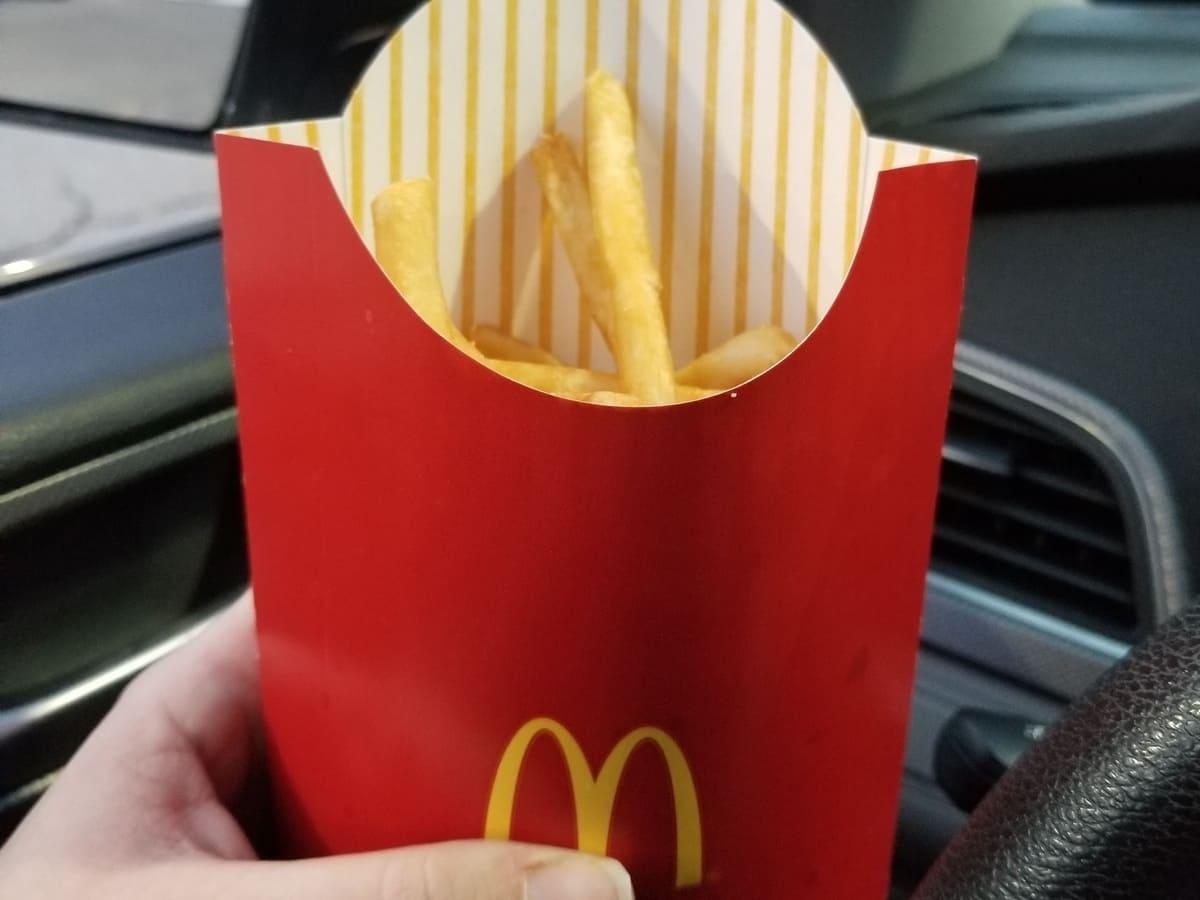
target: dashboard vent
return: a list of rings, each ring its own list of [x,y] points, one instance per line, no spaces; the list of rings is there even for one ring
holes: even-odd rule
[[[1039,424],[988,401],[956,391],[951,400],[934,537],[932,568],[1007,598],[1066,617],[1115,635],[1129,636],[1137,627],[1134,574],[1122,513],[1113,485],[1095,460],[1082,449]]]

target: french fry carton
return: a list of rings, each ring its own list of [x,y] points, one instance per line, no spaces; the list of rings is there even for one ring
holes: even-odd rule
[[[461,838],[526,839],[612,855],[630,867],[639,898],[860,898],[885,896],[968,235],[976,163],[957,154],[871,138],[835,68],[811,36],[773,0],[435,0],[410,17],[371,64],[340,118],[243,129],[216,137],[267,735],[287,851],[319,855]],[[434,333],[397,292],[374,260],[370,199],[393,179],[430,175],[436,184],[441,275],[459,325],[495,324],[575,365],[612,370],[612,358],[585,314],[539,191],[528,152],[543,133],[557,129],[582,146],[584,79],[597,67],[623,79],[636,114],[639,159],[673,356],[679,366],[746,327],[776,322],[803,339],[795,351],[760,376],[708,399],[651,408],[610,408],[539,393],[493,372]]]

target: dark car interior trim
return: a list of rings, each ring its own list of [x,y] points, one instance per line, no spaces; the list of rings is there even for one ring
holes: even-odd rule
[[[1140,593],[1153,605],[1146,631],[1184,609],[1190,598],[1185,551],[1179,521],[1165,473],[1152,449],[1120,413],[1093,395],[1019,361],[999,355],[967,341],[960,341],[956,357],[956,372],[961,383],[1001,404],[1008,404],[1090,450],[1116,485],[1126,512],[1126,522],[1133,526],[1129,536],[1148,582]]]
[[[933,571],[927,577],[922,637],[924,644],[942,649],[1006,677],[1014,678],[1048,693],[1070,696],[1081,694],[1096,678],[1127,653],[1130,645]]]
[[[201,633],[234,598],[230,597],[196,620],[188,622],[164,638],[128,656],[88,672],[69,684],[64,685],[50,693],[26,703],[0,710],[0,746],[6,755],[15,742],[36,740],[38,731],[52,724],[55,717],[69,711],[77,704],[84,703],[118,690],[141,671],[189,642]]]

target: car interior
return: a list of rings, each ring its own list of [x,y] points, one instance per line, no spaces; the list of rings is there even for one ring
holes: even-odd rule
[[[981,160],[962,313],[893,860],[892,897],[909,897],[956,835],[1001,816],[1000,798],[979,807],[994,786],[1092,686],[1148,639],[1189,608],[1200,589],[1200,253],[1200,3],[1072,0],[869,0],[795,0],[785,5],[821,40],[853,91],[873,134],[971,152]],[[0,841],[11,832],[133,675],[189,640],[250,584],[224,288],[212,129],[336,114],[379,45],[418,4],[405,0],[296,4],[280,0],[0,0]],[[1192,734],[1191,833],[1200,821],[1200,735]],[[1162,723],[1158,708],[1138,725],[1144,736]],[[1093,721],[1130,737],[1129,722]],[[974,896],[935,886],[921,896]],[[1163,675],[1162,700],[1180,681]],[[1158,798],[1178,787],[1155,781]]]

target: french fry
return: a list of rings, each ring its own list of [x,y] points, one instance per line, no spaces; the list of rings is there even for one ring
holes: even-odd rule
[[[796,339],[786,331],[776,326],[765,326],[745,331],[699,357],[676,373],[676,381],[681,385],[718,391],[733,388],[768,369],[789,353],[797,344]]]
[[[587,175],[596,231],[612,278],[613,322],[613,350],[622,380],[631,393],[649,403],[672,403],[675,397],[674,370],[661,301],[659,276],[652,261],[644,204],[642,181],[636,159],[632,115],[627,96],[619,83],[608,73],[598,69],[588,77],[585,101],[587,140]]]
[[[606,406],[636,407],[650,405],[634,396],[625,392],[599,390],[585,393],[576,393],[568,392],[561,395],[574,399]],[[720,391],[702,389],[689,386],[678,385],[676,391],[676,402],[679,403],[701,399],[721,393]]]
[[[372,203],[377,258],[381,267],[400,293],[427,324],[461,350],[476,359],[483,362],[483,355],[461,332],[450,315],[441,284],[437,260],[435,204],[433,182],[427,178],[398,181],[383,190]]]
[[[676,402],[684,402],[702,399],[721,393],[721,391],[716,389],[708,389],[687,385],[677,384],[676,389]]]
[[[587,393],[571,394],[564,394],[576,399],[601,405],[633,407],[649,405],[633,395],[624,392],[599,390]],[[676,389],[676,402],[686,402],[701,399],[718,394],[721,391],[701,389],[689,386],[679,385]]]
[[[372,203],[377,257],[385,273],[422,319],[463,352],[509,378],[546,392],[609,406],[659,405],[700,399],[737,386],[775,364],[796,346],[796,339],[781,328],[771,326],[747,330],[672,374],[673,365],[660,298],[659,277],[651,258],[641,180],[635,157],[632,115],[624,90],[607,72],[595,71],[588,79],[585,98],[588,139],[588,166],[585,174],[565,136],[547,135],[532,153],[540,183],[578,281],[585,305],[617,359],[620,376],[565,366],[549,352],[487,325],[476,326],[469,341],[449,313],[438,270],[434,184],[427,178],[400,181],[383,190]]]
[[[571,396],[601,392],[622,392],[622,384],[616,375],[558,365],[547,365],[539,363],[493,360],[487,364],[500,374],[545,392]]]
[[[484,355],[494,360],[501,360],[559,366],[564,365],[552,353],[537,346],[514,337],[493,326],[476,324],[472,330],[471,337],[474,344]]]
[[[555,226],[580,288],[580,296],[586,311],[596,323],[606,344],[613,350],[613,308],[611,275],[594,226],[586,176],[568,139],[559,133],[544,136],[532,152],[532,158],[543,194],[554,220]]]
[[[588,393],[576,394],[573,398],[600,405],[620,407],[636,407],[646,405],[644,401],[630,394],[616,391],[596,391]]]

